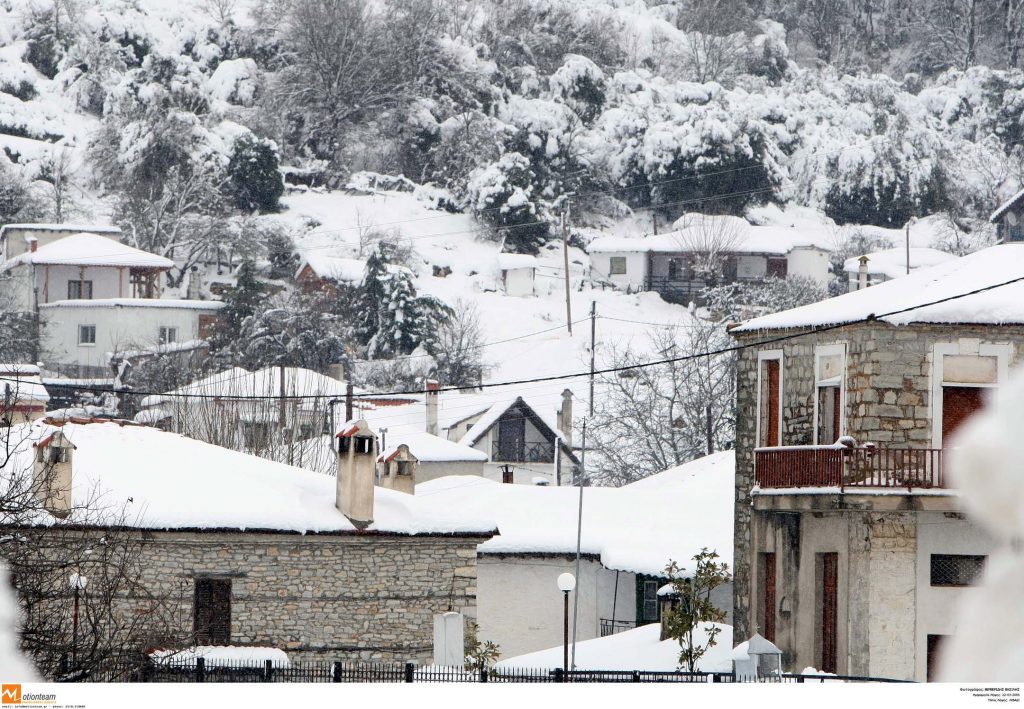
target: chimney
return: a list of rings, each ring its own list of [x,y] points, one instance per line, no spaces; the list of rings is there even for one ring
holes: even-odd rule
[[[377,445],[376,436],[365,420],[347,421],[335,435],[337,457],[336,506],[357,528],[362,529],[373,522],[375,473],[377,454]]]
[[[573,409],[572,402],[573,392],[568,388],[562,391],[562,404],[558,414],[558,425],[565,437],[566,444],[571,447],[572,442]]]
[[[415,494],[416,476],[418,460],[410,450],[407,444],[398,445],[392,453],[385,458],[387,450],[381,456],[380,464],[381,468],[379,482],[382,487],[413,495]]]
[[[345,368],[344,363],[333,363],[328,365],[327,370],[327,376],[340,382],[345,382]]]
[[[38,247],[38,239],[33,236],[26,236],[25,238],[29,245],[30,252],[35,253]]]
[[[858,278],[858,290],[862,290],[868,287],[868,263],[869,259],[866,255],[859,257]]]
[[[35,452],[33,468],[33,493],[49,513],[57,517],[64,518],[69,514],[72,506],[72,463],[74,446],[61,431],[57,430],[34,444]]]
[[[439,394],[439,382],[431,379],[426,381],[426,395],[425,399],[426,409],[426,433],[436,436],[439,436],[438,414]]]
[[[188,300],[201,300],[201,281],[197,265],[192,267],[189,274],[189,278],[186,295]]]

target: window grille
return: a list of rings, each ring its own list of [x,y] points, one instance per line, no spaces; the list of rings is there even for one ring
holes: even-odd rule
[[[983,568],[986,557],[977,555],[931,555],[931,586],[971,586]]]

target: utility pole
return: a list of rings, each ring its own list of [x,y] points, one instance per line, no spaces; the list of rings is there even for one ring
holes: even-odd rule
[[[706,435],[707,455],[714,453],[714,445],[712,420],[712,409],[710,404],[706,406]]]
[[[658,230],[657,213],[652,211],[652,220],[653,234],[656,235],[658,234]]]
[[[906,269],[906,274],[910,275],[910,227],[914,220],[912,217],[907,223],[905,229]]]
[[[279,385],[279,420],[278,429],[281,435],[281,440],[287,441],[285,434],[287,423],[286,389],[285,372],[285,366],[282,362],[279,366],[280,387]]]
[[[567,323],[567,329],[570,337],[572,334],[571,298],[570,300],[571,287],[571,283],[569,267],[568,242],[569,233],[568,220],[571,204],[567,195],[561,216],[562,235],[563,243],[563,259],[564,265]]]
[[[592,301],[590,316],[591,334],[590,357],[589,397],[589,416],[593,418],[594,412],[594,391],[596,344],[596,301]]]
[[[584,419],[582,426],[582,445],[580,469],[577,478],[577,484],[579,489],[578,508],[577,540],[575,559],[575,578],[579,579],[581,556],[582,522],[583,516],[583,482],[585,477],[587,429],[587,419]],[[570,669],[575,669],[578,613],[578,593],[574,596],[573,611],[572,649]]]

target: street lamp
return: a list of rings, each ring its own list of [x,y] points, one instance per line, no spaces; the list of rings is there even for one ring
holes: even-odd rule
[[[80,592],[86,588],[87,582],[87,577],[77,572],[69,574],[69,583],[73,590],[74,596],[73,619],[72,656],[72,663],[77,666],[77,640],[79,620],[79,604]]]
[[[576,579],[573,574],[566,572],[558,576],[557,583],[558,589],[563,592],[564,602],[564,627],[563,660],[563,677],[567,677],[569,666],[569,593],[575,589],[576,583]]]

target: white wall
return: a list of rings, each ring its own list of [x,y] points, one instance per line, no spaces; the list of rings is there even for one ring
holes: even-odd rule
[[[925,681],[927,665],[927,635],[949,635],[955,633],[957,616],[953,611],[962,598],[973,591],[968,587],[931,587],[930,558],[932,554],[988,555],[995,550],[996,544],[986,533],[967,520],[948,518],[941,512],[922,512],[918,514],[917,575],[917,610],[915,652],[915,680]]]
[[[40,304],[68,300],[68,281],[81,280],[92,281],[92,299],[123,298],[132,297],[129,269],[125,268],[91,266],[84,267],[57,265],[36,265],[35,270],[35,279]]]
[[[535,268],[519,268],[503,270],[504,290],[508,296],[519,297],[532,296],[535,292],[534,288],[535,272]]]
[[[502,659],[561,645],[563,641],[563,597],[556,584],[558,576],[564,572],[574,573],[574,559],[570,556],[520,556],[516,557],[484,555],[477,559],[477,613],[481,640],[491,640],[499,645]],[[597,560],[582,560],[577,587],[579,601],[577,641],[598,637],[600,632],[600,618],[611,618],[616,572],[604,568]],[[616,619],[634,620],[636,615],[635,575],[620,571],[619,578]],[[575,594],[570,594],[570,635],[572,631],[572,606]]]
[[[450,475],[463,475],[480,477],[484,476],[484,463],[471,461],[446,461],[442,462],[420,461],[417,466],[416,479],[417,484]]]
[[[830,271],[829,255],[826,251],[815,248],[795,248],[787,255],[787,276],[801,276],[811,278],[824,285],[828,283]]]
[[[154,346],[158,343],[159,327],[164,326],[178,327],[177,340],[182,342],[198,338],[200,315],[215,312],[210,310],[193,308],[76,306],[64,307],[56,305],[40,309],[42,349],[47,363],[105,367],[108,361],[107,353],[130,349]],[[94,325],[96,329],[96,345],[78,345],[79,325]]]
[[[767,257],[759,255],[739,255],[737,258],[737,278],[742,279],[763,279],[767,273]]]
[[[648,261],[646,253],[626,252],[610,252],[608,253],[595,253],[590,255],[591,272],[594,278],[606,280],[624,288],[628,286],[636,288],[643,287],[647,280],[647,265]],[[610,275],[610,261],[611,257],[622,257],[626,259],[626,274]]]

